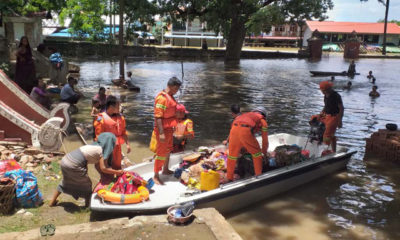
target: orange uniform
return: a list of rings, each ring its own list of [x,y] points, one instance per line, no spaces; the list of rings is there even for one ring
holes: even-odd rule
[[[173,134],[174,128],[177,124],[176,113],[176,109],[177,103],[173,96],[169,95],[165,91],[161,91],[155,98],[154,111],[154,115],[155,119],[160,118],[162,119],[162,124],[164,132],[165,137],[165,141],[163,142],[160,141],[160,134],[159,132],[156,121],[154,131],[156,135],[157,144],[156,145],[156,154],[154,166],[154,172],[157,172],[161,170],[168,155],[172,151],[173,147]]]
[[[340,121],[340,116],[338,115],[324,114],[320,114],[322,115],[313,115],[310,119],[317,118],[317,120],[325,124],[325,130],[323,136],[323,143],[327,145],[329,145],[336,137],[335,138],[335,133]]]
[[[193,138],[194,137],[193,122],[191,119],[181,119],[183,120],[179,120],[176,127],[175,126],[174,136],[182,136],[184,137],[183,140],[179,141],[179,142],[174,139],[173,150],[172,152],[174,153],[184,151],[184,147],[186,143],[186,138],[189,136]]]
[[[229,137],[229,152],[227,164],[227,177],[229,180],[233,180],[234,170],[236,165],[236,161],[239,155],[242,148],[245,148],[252,156],[254,165],[255,175],[260,175],[262,172],[262,156],[267,154],[268,146],[268,126],[265,117],[261,113],[255,112],[248,112],[236,117],[232,125]],[[260,146],[254,134],[261,131],[262,135],[262,149]]]
[[[113,151],[113,155],[112,168],[117,170],[121,169],[122,151],[121,147],[125,142],[126,129],[126,125],[125,118],[120,114],[111,117],[105,112],[101,112],[103,113],[99,113],[97,118],[94,122],[95,134],[97,140],[97,136],[104,132],[110,132],[115,135],[117,139],[116,144]]]

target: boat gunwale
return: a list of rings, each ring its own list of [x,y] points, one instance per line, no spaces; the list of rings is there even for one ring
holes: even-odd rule
[[[345,152],[337,153],[333,155],[329,155],[308,160],[288,166],[265,172],[258,176],[252,176],[233,182],[221,185],[219,188],[205,192],[200,193],[189,196],[183,201],[177,203],[183,203],[193,201],[197,204],[209,202],[225,198],[259,188],[268,184],[275,183],[283,179],[287,179],[298,176],[306,172],[309,172],[318,168],[323,164],[332,164],[342,160],[348,159],[349,161],[352,155],[358,151],[349,151]],[[97,207],[91,207],[91,210],[105,212],[120,212],[143,213],[161,212],[168,208],[171,204],[165,204],[157,207],[149,208],[143,208],[143,206],[137,205],[137,209],[129,209],[125,210],[122,208],[117,208],[113,207],[109,208],[105,207],[101,208]],[[143,163],[141,164],[135,165],[135,167],[144,166],[151,163]],[[97,193],[92,194],[92,198],[97,196]],[[115,204],[111,204],[111,206],[115,206]]]

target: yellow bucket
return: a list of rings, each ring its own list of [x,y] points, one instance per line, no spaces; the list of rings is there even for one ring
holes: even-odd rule
[[[207,191],[215,189],[219,187],[220,179],[220,174],[212,170],[205,172],[201,172],[200,180],[200,184],[201,184],[200,190],[204,190]]]

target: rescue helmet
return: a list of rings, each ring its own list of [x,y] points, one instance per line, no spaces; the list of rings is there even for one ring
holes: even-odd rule
[[[257,112],[261,113],[265,118],[267,114],[267,113],[265,108],[261,106],[259,106],[255,108],[254,107],[253,112]]]

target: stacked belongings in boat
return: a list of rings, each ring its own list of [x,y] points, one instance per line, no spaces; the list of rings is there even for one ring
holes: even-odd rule
[[[149,200],[149,190],[153,187],[154,183],[152,179],[145,181],[141,176],[134,172],[126,172],[120,176],[104,188],[97,191],[97,195],[103,200],[113,203],[124,204],[131,204],[138,203]]]
[[[227,156],[226,150],[218,149],[213,149],[205,147],[200,147],[197,152],[183,157],[182,161],[178,169],[176,169],[174,174],[176,178],[179,178],[183,184],[187,185],[189,189],[201,191],[208,191],[219,187],[220,184],[228,182],[225,176]]]
[[[226,175],[226,170],[228,153],[226,149],[215,149],[204,147],[200,147],[197,152],[191,154],[183,157],[180,166],[175,170],[174,175],[177,178],[190,189],[196,191],[208,191],[218,188],[220,184],[224,184],[228,182]],[[274,151],[270,153],[270,158],[264,158],[262,172],[264,172],[281,167],[288,166],[309,159],[309,152],[296,145],[284,145],[282,146],[278,146]],[[237,161],[237,167],[235,170],[234,181],[246,177],[254,176],[254,171],[253,160],[250,154],[242,150],[242,155]]]
[[[299,146],[295,144],[291,145],[285,145],[277,146],[274,151],[270,154],[271,158],[269,160],[269,167],[272,168],[278,168],[292,165],[306,160],[309,159],[309,152],[308,150],[304,150]]]

